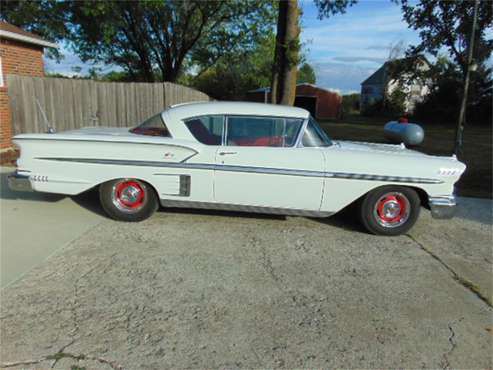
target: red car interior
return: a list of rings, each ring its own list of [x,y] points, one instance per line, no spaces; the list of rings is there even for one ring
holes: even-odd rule
[[[282,142],[282,137],[278,136],[263,136],[265,137],[249,138],[243,138],[235,139],[233,140],[236,145],[243,146],[265,146],[278,147],[283,145]]]

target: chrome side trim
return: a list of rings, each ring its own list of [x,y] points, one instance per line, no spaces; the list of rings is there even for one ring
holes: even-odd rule
[[[73,138],[75,139],[67,138],[58,138],[51,135],[51,137],[41,138],[30,138],[14,137],[13,140],[24,140],[59,141],[82,142],[89,142],[108,143],[115,144],[113,143],[132,144],[155,145],[162,145],[183,148],[193,151],[196,154],[198,154],[198,151],[188,146],[173,143],[159,142],[144,142],[125,140],[118,140],[110,139],[106,140],[98,139],[87,139]]]
[[[190,169],[209,170],[233,172],[254,173],[297,176],[360,180],[365,181],[375,181],[405,183],[439,184],[444,182],[437,179],[378,175],[335,172],[314,171],[308,170],[286,169],[263,167],[240,166],[198,163],[168,162],[133,160],[77,158],[45,157],[39,157],[35,159],[43,160],[60,161],[95,164],[120,165],[134,166],[155,167]]]
[[[253,213],[258,213],[273,214],[293,216],[318,217],[328,217],[334,213],[329,212],[298,209],[282,208],[255,206],[205,202],[187,201],[163,199],[159,199],[163,207],[176,208],[183,208],[206,209],[230,211],[235,211]]]
[[[215,165],[211,164],[181,163],[183,162],[167,162],[153,161],[133,160],[109,159],[78,158],[50,157],[37,157],[36,159],[42,160],[57,161],[69,162],[82,163],[94,164],[117,165],[131,166],[152,167],[177,168],[184,169],[205,169],[214,170]]]
[[[442,219],[448,219],[452,218],[455,214],[457,204],[455,195],[446,195],[448,196],[429,197],[429,203],[431,214],[433,218]]]
[[[366,180],[371,181],[385,181],[389,182],[410,183],[415,183],[436,184],[443,183],[442,180],[426,178],[411,177],[391,176],[378,175],[366,174],[354,174],[350,173],[334,172],[331,177],[342,179]]]
[[[302,170],[290,169],[283,169],[264,167],[237,166],[234,165],[215,165],[215,171],[231,172],[254,173],[265,174],[286,175],[308,177],[327,177],[325,172],[319,171]]]
[[[199,153],[197,152],[194,153],[190,155],[191,156],[186,157],[182,160],[179,162],[184,163],[186,162],[193,157]]]

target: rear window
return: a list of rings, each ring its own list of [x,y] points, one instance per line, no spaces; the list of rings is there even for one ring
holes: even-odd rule
[[[206,116],[192,118],[185,121],[185,124],[195,139],[204,144],[209,145],[221,145],[222,141],[223,129],[223,125],[224,117],[220,115],[212,115]]]
[[[129,130],[131,131],[129,132],[140,135],[152,136],[171,137],[171,136],[167,128],[165,123],[162,118],[161,113],[156,115],[149,118],[143,122],[138,126]]]

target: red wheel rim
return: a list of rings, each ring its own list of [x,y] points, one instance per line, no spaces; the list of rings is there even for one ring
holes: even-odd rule
[[[400,193],[389,193],[382,196],[375,204],[374,213],[376,219],[379,224],[385,227],[394,227],[399,226],[406,222],[409,217],[410,209],[410,203],[406,196]]]
[[[114,186],[113,191],[113,201],[116,206],[120,209],[128,211],[135,211],[141,208],[145,201],[145,190],[142,184],[135,180],[127,180],[118,183]]]

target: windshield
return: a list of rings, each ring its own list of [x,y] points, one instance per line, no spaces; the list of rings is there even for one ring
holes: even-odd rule
[[[156,136],[169,137],[171,136],[162,118],[161,113],[153,116],[149,118],[143,122],[138,126],[134,128],[130,129],[130,132],[135,134],[151,136]]]
[[[310,115],[309,121],[302,139],[302,143],[304,147],[324,147],[331,146],[332,142],[325,132],[321,129],[318,123]]]

